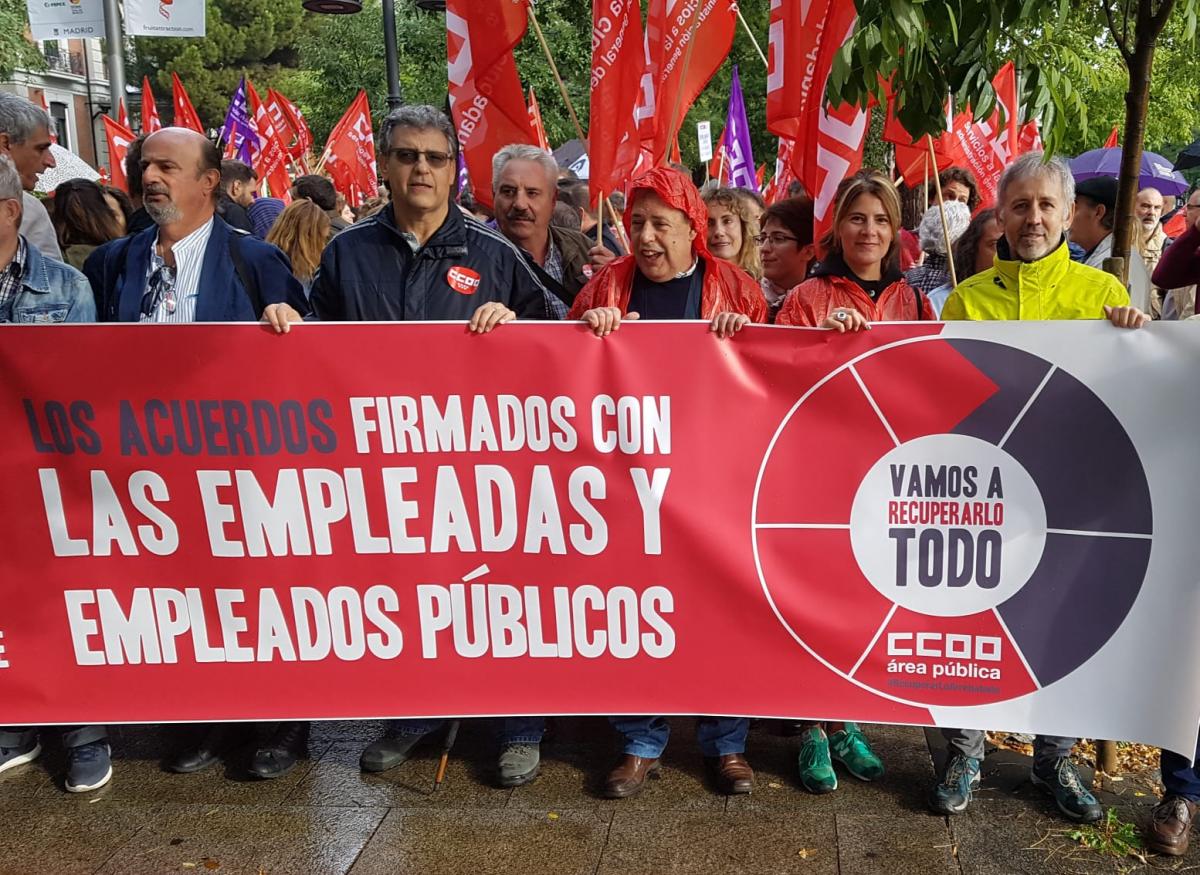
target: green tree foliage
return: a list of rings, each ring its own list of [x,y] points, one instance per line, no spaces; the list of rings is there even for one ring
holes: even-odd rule
[[[297,45],[313,24],[312,18],[298,3],[275,0],[207,0],[207,35],[204,39],[138,38],[134,39],[136,60],[130,72],[130,81],[136,83],[148,73],[160,103],[169,102],[172,70],[179,74],[202,121],[209,127],[220,127],[231,96],[243,74],[251,79],[261,96],[268,86],[276,86],[283,80],[285,69],[297,67]],[[168,112],[163,121],[170,121]]]
[[[45,69],[45,61],[35,45],[26,37],[28,23],[25,0],[0,0],[0,80],[9,79],[16,67],[34,70]]]

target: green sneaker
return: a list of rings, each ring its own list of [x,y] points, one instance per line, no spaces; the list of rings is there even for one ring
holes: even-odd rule
[[[808,791],[815,794],[824,794],[837,790],[837,778],[831,761],[829,740],[822,729],[813,727],[804,731],[801,736],[802,740],[799,756],[799,769],[801,782]]]
[[[885,770],[883,763],[873,750],[865,736],[855,723],[847,722],[844,730],[834,733],[829,739],[829,745],[832,751],[832,758],[836,761],[842,763],[853,776],[864,781],[873,781],[883,776]]]

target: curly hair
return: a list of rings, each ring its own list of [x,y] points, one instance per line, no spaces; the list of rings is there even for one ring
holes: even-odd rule
[[[749,212],[746,199],[738,190],[726,187],[708,189],[702,193],[702,198],[706,206],[721,206],[738,217],[742,234],[741,246],[733,262],[738,267],[757,280],[761,279],[762,271],[759,251],[755,239],[759,232],[759,225]]]

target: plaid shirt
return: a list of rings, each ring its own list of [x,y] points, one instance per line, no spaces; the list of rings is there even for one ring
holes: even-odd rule
[[[560,283],[563,281],[564,268],[561,253],[558,248],[551,239],[545,262],[542,268],[547,274]]]
[[[17,250],[10,264],[0,271],[0,322],[7,323],[12,321],[12,307],[17,295],[23,286],[23,277],[27,255],[26,242],[19,234],[17,240]]]

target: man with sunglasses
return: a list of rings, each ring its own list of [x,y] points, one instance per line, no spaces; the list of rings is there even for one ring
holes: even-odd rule
[[[301,322],[300,309],[306,309],[303,289],[292,273],[288,258],[277,247],[229,226],[216,212],[221,180],[221,158],[216,148],[203,134],[171,126],[147,136],[141,150],[143,205],[155,225],[131,236],[106,243],[95,250],[84,265],[102,321],[153,323],[229,322],[268,322],[277,333],[287,333],[290,322]],[[283,723],[254,755],[249,771],[259,778],[274,778],[290,772],[307,747],[307,724]],[[206,727],[201,741],[173,758],[166,766],[174,772],[195,772],[215,764],[222,752],[241,739],[237,728],[224,725]]]
[[[565,317],[566,306],[539,281],[518,249],[500,233],[465,215],[451,203],[457,179],[457,139],[449,118],[435,107],[411,105],[393,111],[382,123],[378,153],[381,173],[391,191],[392,203],[374,216],[339,233],[326,248],[313,283],[311,301],[318,318],[331,321],[465,320],[475,333],[485,333],[516,318],[549,319]]]
[[[23,190],[21,177],[14,163],[8,156],[0,154],[0,323],[39,324],[94,322],[96,313],[91,289],[83,275],[70,266],[45,256],[19,232],[23,218]],[[65,786],[69,792],[82,792],[98,788],[110,780],[112,772],[106,729],[102,726],[79,726],[63,728],[62,739],[69,763]],[[0,773],[32,761],[41,754],[39,731],[36,727],[0,726]]]

